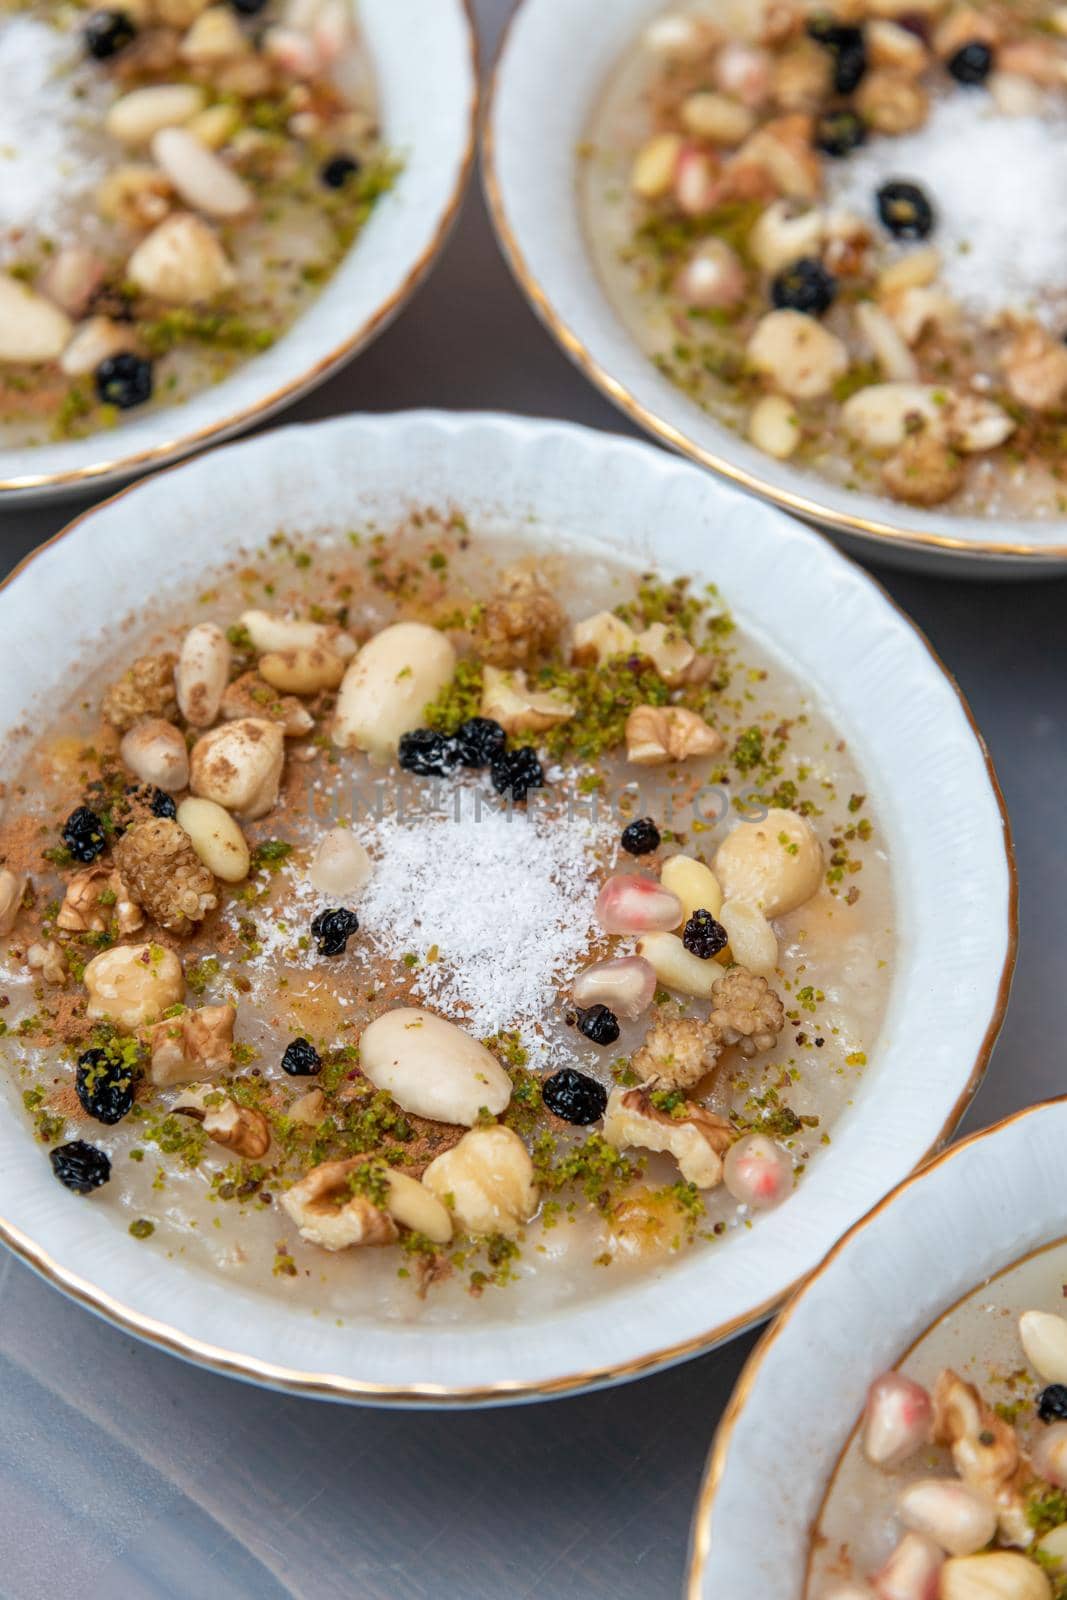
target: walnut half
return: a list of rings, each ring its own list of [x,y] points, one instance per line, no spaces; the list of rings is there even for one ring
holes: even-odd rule
[[[145,1029],[144,1038],[151,1052],[149,1077],[159,1087],[197,1080],[230,1066],[236,1008],[227,1004],[186,1011],[173,1018],[166,1018]]]
[[[723,1180],[723,1157],[733,1140],[735,1133],[728,1122],[693,1102],[684,1102],[680,1116],[659,1110],[653,1105],[649,1091],[641,1088],[625,1090],[616,1086],[609,1097],[603,1125],[603,1137],[617,1148],[636,1147],[674,1155],[683,1178],[701,1188],[713,1188]]]
[[[723,736],[696,713],[684,707],[641,705],[629,713],[625,729],[628,762],[640,765],[659,765],[692,757],[717,754],[726,746]]]

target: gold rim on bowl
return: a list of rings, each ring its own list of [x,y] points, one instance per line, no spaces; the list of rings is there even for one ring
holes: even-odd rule
[[[21,495],[38,490],[65,489],[84,483],[88,489],[100,477],[123,476],[181,458],[208,444],[219,443],[311,392],[369,344],[401,310],[433,267],[451,232],[465,196],[474,161],[481,110],[478,30],[471,0],[459,0],[466,20],[473,87],[468,107],[466,144],[451,195],[431,238],[398,287],[352,333],[305,372],[232,415],[139,452],[95,462],[77,469],[0,478],[0,510],[5,494]]]
[[[722,455],[704,447],[655,412],[612,375],[557,312],[550,297],[530,267],[509,220],[496,165],[495,130],[503,62],[514,27],[528,0],[517,0],[500,38],[486,91],[481,134],[481,173],[487,206],[499,244],[515,278],[537,315],[573,363],[629,420],[653,437],[732,483],[825,531],[830,530],[879,545],[889,542],[898,548],[988,558],[994,566],[998,558],[1029,558],[1037,569],[1043,564],[1067,561],[1067,544],[1036,544],[1003,540],[977,541],[900,525],[831,508],[808,495],[777,487]]]
[[[760,1374],[764,1360],[789,1323],[797,1305],[846,1248],[904,1192],[962,1152],[1021,1120],[1067,1102],[1066,1094],[1027,1106],[972,1134],[920,1165],[846,1232],[796,1290],[773,1324],[762,1336],[745,1363],[717,1429],[708,1456],[693,1517],[686,1585],[686,1600],[703,1600],[703,1576],[711,1548],[710,1529],[713,1506],[725,1469],[734,1430]],[[973,1288],[939,1314],[938,1318],[903,1351],[900,1361],[935,1327],[973,1292]],[[1051,1241],[1008,1265],[1007,1271],[1056,1241]],[[847,1441],[835,1466],[830,1482],[838,1471]]]
[[[329,1399],[426,1407],[463,1406],[557,1397],[633,1379],[701,1355],[765,1320],[792,1297],[811,1274],[799,1276],[781,1292],[727,1322],[716,1324],[697,1336],[616,1365],[594,1367],[546,1381],[505,1380],[482,1386],[419,1383],[390,1385],[321,1372],[309,1372],[250,1357],[178,1331],[131,1308],[58,1262],[25,1232],[0,1215],[0,1240],[44,1279],[80,1304],[145,1342],[221,1374],[241,1378],[289,1393]],[[937,1136],[912,1169],[913,1176],[945,1145],[969,1106],[981,1082],[1006,1011],[1018,948],[1018,875],[1010,820],[993,760],[961,688],[928,639],[878,581],[865,571],[864,577],[913,632],[955,694],[979,746],[1001,819],[1009,886],[1006,947],[994,1008],[971,1072]],[[81,513],[20,561],[0,584],[0,593],[27,571],[39,554],[68,537],[85,521],[138,489],[137,483],[127,485]],[[174,462],[163,473],[179,471],[186,463]],[[837,551],[840,560],[852,559]]]

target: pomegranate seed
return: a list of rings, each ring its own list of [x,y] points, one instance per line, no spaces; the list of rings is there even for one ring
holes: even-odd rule
[[[736,1200],[755,1209],[770,1209],[781,1203],[791,1192],[793,1184],[792,1163],[787,1153],[765,1135],[755,1133],[743,1137],[728,1150],[724,1164],[724,1180],[727,1190]]]
[[[596,903],[596,916],[606,932],[614,934],[640,933],[673,930],[682,922],[683,914],[681,900],[655,880],[637,875],[615,875],[607,880],[601,890]]]
[[[868,1461],[877,1466],[893,1466],[904,1460],[928,1440],[932,1416],[931,1398],[923,1387],[899,1373],[890,1371],[878,1377],[870,1386],[863,1428],[863,1448]]]
[[[573,983],[572,994],[575,1005],[585,1008],[600,1004],[606,1005],[618,1016],[631,1021],[637,1019],[651,1004],[656,988],[656,974],[650,963],[641,956],[612,959],[596,963],[580,972]]]

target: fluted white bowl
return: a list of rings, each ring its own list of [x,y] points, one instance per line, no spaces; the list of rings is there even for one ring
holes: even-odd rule
[[[375,338],[397,314],[434,263],[459,208],[472,161],[478,102],[477,45],[467,0],[358,0],[358,22],[372,61],[378,89],[383,141],[404,163],[394,188],[378,202],[367,224],[322,292],[268,351],[248,359],[220,383],[205,388],[180,405],[124,414],[116,427],[82,439],[0,450],[0,509],[25,500],[44,501],[102,489],[258,423],[321,383]]]
[[[662,374],[637,343],[610,302],[591,259],[579,206],[578,162],[592,114],[616,65],[638,42],[644,25],[666,5],[660,0],[518,0],[498,59],[483,134],[483,172],[492,216],[504,253],[531,303],[569,356],[634,423],[721,475],[891,563],[935,570],[951,562],[956,569],[987,578],[1050,575],[1067,570],[1067,541],[1062,518],[1030,519],[983,518],[900,505],[887,498],[838,487],[795,463],[774,460],[715,419]]]
[[[971,1290],[1023,1257],[1064,1237],[1063,1153],[1067,1139],[1067,1100],[1061,1099],[1024,1110],[952,1147],[924,1171],[904,1182],[850,1230],[758,1344],[743,1370],[712,1447],[692,1528],[688,1600],[722,1600],[725,1596],[767,1595],[779,1600],[802,1600],[811,1531],[835,1466],[861,1412],[871,1380],[898,1362],[923,1333]]]
[[[470,1403],[541,1397],[630,1377],[707,1349],[768,1313],[846,1228],[951,1132],[980,1079],[1006,1000],[1015,940],[1013,873],[1006,824],[986,754],[955,686],[919,634],[872,580],[817,535],[651,446],[563,424],[490,415],[416,412],[296,426],[221,449],[138,484],[83,516],[28,561],[0,593],[0,632],[20,672],[0,675],[0,730],[29,725],[77,659],[88,659],[107,625],[165,583],[177,592],[234,552],[282,527],[298,536],[372,521],[385,530],[415,507],[459,508],[483,537],[511,530],[576,552],[598,547],[637,564],[720,584],[739,621],[825,704],[862,767],[891,852],[900,942],[886,1021],[853,1104],[791,1198],[776,1212],[704,1250],[698,1248],[631,1283],[538,1316],[501,1294],[494,1321],[470,1326],[351,1322],[343,1330],[295,1305],[240,1289],[153,1253],[57,1184],[23,1118],[0,1119],[0,1236],[53,1282],[131,1331],[214,1368],[299,1392],[383,1402]]]

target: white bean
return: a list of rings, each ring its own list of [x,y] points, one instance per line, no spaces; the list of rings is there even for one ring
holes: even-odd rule
[[[227,637],[219,627],[212,623],[200,623],[190,628],[183,640],[175,673],[176,692],[180,711],[187,722],[193,727],[206,728],[217,720],[222,698],[228,682],[231,653]]]

